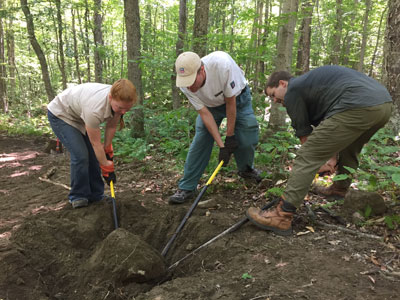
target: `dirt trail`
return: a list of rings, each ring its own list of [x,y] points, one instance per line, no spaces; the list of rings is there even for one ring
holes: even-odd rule
[[[100,262],[92,257],[114,229],[111,204],[103,202],[93,204],[86,208],[73,210],[67,202],[68,190],[62,186],[39,181],[54,166],[56,171],[50,180],[69,185],[69,162],[66,156],[43,153],[45,140],[23,137],[9,137],[0,133],[0,299],[20,300],[29,299],[128,299],[132,300],[219,299],[235,300],[282,299],[400,299],[400,259],[399,242],[394,239],[388,243],[313,226],[306,217],[305,208],[301,209],[295,220],[295,234],[291,237],[280,237],[259,230],[248,223],[235,232],[223,237],[180,264],[174,271],[160,278],[144,282],[133,276],[126,280],[120,280],[123,264],[129,259],[133,264],[142,260],[144,255],[130,250],[129,243],[124,251],[119,247],[110,247],[114,252]],[[167,196],[172,192],[179,174],[163,171],[159,162],[150,160],[139,163],[117,164],[119,180],[116,190],[120,226],[129,234],[133,234],[160,254],[191,204],[172,206],[167,204]],[[170,250],[164,263],[168,266],[243,218],[245,210],[251,205],[263,205],[266,182],[258,186],[247,185],[235,176],[229,178],[220,173],[207,193],[208,205],[197,208]],[[385,229],[379,228],[372,234],[382,234]],[[231,190],[232,182],[238,187]],[[90,261],[100,264],[95,267]]]

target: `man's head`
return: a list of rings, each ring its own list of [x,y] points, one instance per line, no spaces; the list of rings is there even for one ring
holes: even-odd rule
[[[269,77],[269,78],[265,87],[265,94],[271,98],[274,102],[283,104],[285,94],[286,94],[288,82],[292,77],[290,73],[286,71],[279,71],[272,73]]]
[[[181,54],[177,58],[175,65],[177,77],[176,78],[176,87],[185,87],[189,88],[192,92],[196,92],[201,86],[204,82],[205,78],[204,67],[199,56],[193,52],[185,52]],[[199,74],[201,78],[197,78]],[[193,85],[193,89],[191,88]]]

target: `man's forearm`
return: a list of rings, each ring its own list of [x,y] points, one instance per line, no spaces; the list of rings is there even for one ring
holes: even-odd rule
[[[220,135],[219,132],[218,128],[213,116],[212,115],[206,107],[203,107],[202,109],[198,111],[203,122],[207,129],[214,139],[220,148],[224,147],[224,144]]]
[[[237,113],[236,108],[236,98],[234,95],[233,97],[227,98],[225,98],[226,106],[227,125],[227,129],[226,136],[230,136],[234,135],[235,130],[236,116]]]

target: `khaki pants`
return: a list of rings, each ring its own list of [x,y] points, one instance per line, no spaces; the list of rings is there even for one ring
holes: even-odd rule
[[[357,170],[358,164],[358,157],[363,147],[377,131],[387,123],[390,117],[392,109],[392,102],[388,102],[377,106],[352,109],[336,114],[320,123],[315,129],[298,151],[297,156],[284,193],[284,199],[298,208],[302,203],[314,178],[316,173],[323,164],[336,153],[340,153],[338,174],[347,172],[342,166],[347,166]],[[350,181],[341,184],[349,186]]]

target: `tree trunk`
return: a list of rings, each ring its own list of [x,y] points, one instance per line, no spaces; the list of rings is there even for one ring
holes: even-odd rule
[[[79,52],[78,47],[76,30],[75,21],[75,10],[72,6],[71,8],[72,24],[73,43],[75,64],[76,76],[78,77],[78,81],[80,85],[82,82],[81,74],[80,71]]]
[[[179,17],[178,39],[176,43],[176,57],[180,55],[183,51],[186,36],[187,10],[187,0],[180,0]],[[173,72],[171,78],[172,95],[173,105],[173,109],[177,109],[181,106],[181,102],[179,94],[179,90],[176,86],[175,64],[173,67]]]
[[[49,74],[48,67],[45,56],[36,38],[34,28],[33,18],[30,12],[29,8],[27,4],[27,0],[20,0],[22,9],[25,16],[27,25],[28,37],[33,48],[37,56],[41,66],[42,76],[45,87],[46,93],[49,101],[53,100],[55,96],[54,90],[52,88]]]
[[[342,18],[343,14],[342,5],[342,0],[336,0],[336,21],[334,27],[333,34],[331,42],[331,49],[330,63],[334,65],[338,65],[339,64],[340,54],[341,45],[342,29]]]
[[[89,29],[89,13],[90,13],[89,9],[88,0],[85,0],[85,4],[84,23],[84,27],[85,31],[83,35],[82,30],[81,19],[79,16],[79,10],[77,10],[78,16],[79,25],[81,32],[81,36],[83,37],[84,36],[85,37],[83,45],[84,45],[85,56],[87,67],[87,81],[91,83],[91,67],[90,58]]]
[[[384,17],[386,14],[386,13],[388,6],[386,6],[381,15],[378,31],[376,39],[376,41],[372,57],[370,66],[369,75],[371,77],[375,77],[373,73],[376,56],[378,51],[378,47],[380,43],[381,37],[382,28]]]
[[[94,15],[93,26],[94,26],[93,30],[95,49],[94,53],[95,67],[95,81],[101,83],[103,80],[102,76],[103,70],[103,57],[102,53],[104,46],[102,31],[102,26],[103,18],[101,14],[101,10],[102,0],[94,0]]]
[[[16,81],[15,77],[16,77],[15,51],[15,42],[13,24],[13,19],[11,18],[10,17],[9,22],[6,31],[7,53],[8,58],[9,80],[10,86],[14,88],[9,90],[8,95],[9,93],[9,98],[12,102],[13,101],[15,97]]]
[[[298,4],[298,0],[285,0],[283,3],[282,12],[280,18],[280,25],[278,33],[277,57],[276,62],[276,70],[283,70],[291,72],[292,52],[293,48],[294,36],[294,31],[296,23]],[[270,118],[268,127],[274,131],[281,130],[285,127],[286,112],[281,109],[282,105],[277,103],[272,102],[271,107],[270,114]]]
[[[364,70],[364,58],[366,49],[367,41],[369,33],[368,28],[369,15],[371,8],[371,0],[365,0],[365,5],[366,5],[363,23],[362,43],[361,44],[360,55],[359,59],[358,71],[363,72]]]
[[[209,7],[209,0],[196,0],[194,25],[193,32],[193,52],[197,53],[201,58],[207,54],[207,37],[208,29]]]
[[[400,12],[400,0],[389,0],[388,5],[389,10],[388,11],[387,23],[385,37],[384,58],[384,81],[386,84],[387,88],[391,95],[394,103],[394,110],[389,125],[395,135],[398,135],[400,130],[400,82],[399,78],[400,70],[400,18],[399,20]]]
[[[231,33],[230,31],[231,37],[233,37],[235,33],[234,29],[235,13],[235,0],[232,0],[231,7]],[[231,38],[230,47],[230,53],[234,52],[233,51],[234,44],[234,40],[235,39]]]
[[[5,51],[5,42],[4,33],[3,18],[4,17],[0,16],[0,98],[3,104],[3,112],[6,113],[8,112],[8,104],[7,95],[6,84],[7,74],[6,70]],[[0,9],[3,9],[3,1],[5,0],[0,0]]]
[[[62,83],[63,89],[67,89],[67,80],[65,68],[64,46],[63,43],[63,28],[61,10],[61,1],[59,0],[54,0],[55,2],[56,7],[57,11],[57,15],[58,35],[58,44],[60,59],[60,70],[62,78]]]
[[[139,64],[140,57],[141,37],[139,27],[140,29],[140,17],[138,0],[124,0],[124,14],[126,26],[127,55],[128,63],[128,79],[132,81],[136,88],[138,96],[138,106],[132,111],[131,125],[132,123],[131,134],[134,137],[145,137],[144,124],[143,99],[142,78],[141,79],[142,73]]]
[[[305,73],[309,71],[310,67],[310,59],[311,37],[311,27],[313,11],[313,7],[315,3],[315,0],[305,0],[302,5],[302,17],[303,15],[302,23],[300,27],[300,35],[298,43],[296,70],[295,74],[300,75]]]

